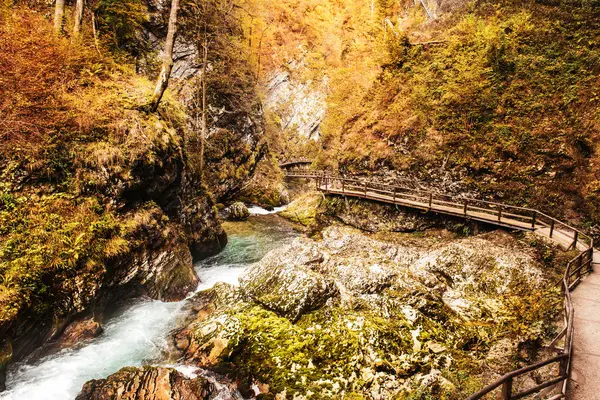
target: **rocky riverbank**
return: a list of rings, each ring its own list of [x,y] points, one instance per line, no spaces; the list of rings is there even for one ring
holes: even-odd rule
[[[220,225],[210,194],[196,189],[198,185],[186,162],[182,131],[169,127],[165,122],[155,121],[154,131],[142,130],[130,132],[128,140],[138,142],[134,152],[127,144],[93,143],[88,146],[94,153],[75,160],[76,192],[45,193],[46,187],[19,187],[17,182],[12,190],[4,192],[4,201],[0,206],[0,218],[8,229],[0,232],[3,239],[1,263],[7,285],[0,298],[2,308],[0,327],[2,370],[7,362],[19,360],[49,341],[62,341],[61,334],[66,330],[67,341],[75,344],[78,328],[68,329],[69,325],[83,319],[102,321],[104,310],[117,299],[144,295],[167,301],[181,300],[198,285],[198,278],[193,268],[193,260],[219,251],[226,244],[226,236]],[[119,163],[101,157],[107,152],[117,152],[124,158]],[[143,123],[143,116],[134,116],[131,123]],[[23,265],[29,270],[27,275],[22,269]]]
[[[142,369],[134,368],[125,368],[105,379],[95,380],[86,383],[81,393],[77,396],[76,400],[137,400],[142,399],[165,400],[199,400],[208,399],[215,389],[207,380],[201,377],[187,378],[181,373],[171,368],[163,368],[147,367]]]
[[[551,284],[560,274],[560,255],[552,247],[529,236],[518,237],[499,231],[464,237],[442,230],[432,230],[422,234],[368,234],[346,226],[333,225],[324,229],[319,240],[299,238],[288,246],[270,253],[241,277],[239,288],[223,284],[192,299],[194,320],[173,335],[173,345],[185,363],[212,369],[237,379],[241,393],[250,395],[259,387],[263,399],[312,399],[335,398],[378,399],[462,398],[506,371],[537,358],[541,342],[553,333],[556,314],[553,310],[561,297]]]

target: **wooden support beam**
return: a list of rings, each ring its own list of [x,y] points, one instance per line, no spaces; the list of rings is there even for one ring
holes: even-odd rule
[[[513,381],[512,377],[506,380],[502,386],[502,390],[501,397],[502,400],[512,400],[512,391]]]

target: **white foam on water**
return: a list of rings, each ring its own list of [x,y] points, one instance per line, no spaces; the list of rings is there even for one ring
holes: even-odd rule
[[[159,363],[166,347],[169,333],[177,324],[178,318],[183,317],[183,306],[185,302],[169,303],[146,299],[134,300],[115,317],[110,319],[104,327],[104,332],[98,337],[73,348],[49,355],[33,363],[22,362],[14,364],[9,367],[7,378],[7,390],[0,394],[1,400],[73,400],[77,395],[86,381],[93,379],[102,379],[127,366],[137,367]],[[274,226],[272,220],[254,221],[247,233],[231,235],[229,244],[222,253],[203,261],[195,266],[202,283],[198,287],[197,291],[209,289],[217,282],[238,283],[238,279],[248,265],[259,260],[270,250],[282,244],[290,237],[297,235],[290,230]],[[219,383],[212,373],[187,366],[179,366],[176,368],[187,376],[200,375],[212,381],[219,390],[218,399],[225,400],[242,398],[226,385]]]
[[[248,209],[251,215],[255,215],[257,216],[262,215],[266,215],[275,214],[279,212],[284,211],[287,207],[287,205],[284,206],[276,207],[271,211],[270,211],[258,206],[250,206]]]
[[[142,366],[145,360],[160,357],[161,351],[166,347],[168,334],[180,313],[182,303],[167,303],[149,300],[139,300],[120,315],[110,320],[106,325],[102,335],[79,348],[64,350],[46,357],[33,364],[20,363],[10,367],[7,382],[7,391],[0,393],[0,398],[14,400],[62,400],[73,399],[80,391],[84,383],[89,380],[103,378],[126,366]]]

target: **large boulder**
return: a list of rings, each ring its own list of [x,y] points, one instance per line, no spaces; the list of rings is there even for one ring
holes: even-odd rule
[[[148,367],[141,368],[126,367],[106,379],[92,380],[86,383],[76,400],[199,400],[208,399],[215,390],[212,384],[202,377],[188,378],[176,370],[171,368]]]
[[[323,306],[329,298],[337,293],[335,282],[310,267],[323,262],[323,255],[308,240],[298,240],[306,246],[295,246],[293,251],[279,251],[268,254],[261,262],[254,265],[240,279],[240,291],[247,297],[282,316],[295,321],[303,314]]]
[[[249,211],[245,204],[241,202],[236,202],[232,204],[232,205],[225,209],[226,219],[234,221],[242,221],[248,219],[250,215]]]

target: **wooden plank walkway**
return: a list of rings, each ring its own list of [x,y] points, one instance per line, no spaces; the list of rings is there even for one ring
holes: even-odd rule
[[[367,191],[350,188],[335,188],[321,183],[317,188],[323,192],[329,194],[359,198],[391,204],[468,219],[503,227],[525,231],[531,231],[551,240],[565,249],[571,249],[576,238],[574,230],[566,230],[556,226],[550,236],[551,229],[546,223],[534,221],[531,216],[514,214],[510,212],[501,213],[496,209],[484,209],[475,205],[461,204],[433,200],[430,204],[427,198],[415,196],[411,199],[399,194],[395,196],[368,189]],[[586,242],[577,242],[577,248],[582,251],[587,248]]]
[[[468,400],[481,399],[496,392],[498,399],[509,400],[528,397],[537,393],[542,398],[554,400],[566,398],[577,400],[600,399],[600,272],[593,272],[593,265],[597,263],[600,271],[600,253],[593,250],[593,239],[569,225],[536,210],[467,198],[447,196],[442,194],[366,181],[331,176],[323,172],[288,170],[285,177],[292,178],[315,179],[317,189],[326,194],[345,196],[375,201],[482,222],[507,228],[528,231],[549,239],[566,250],[579,250],[579,255],[569,262],[566,268],[562,285],[565,296],[564,308],[565,320],[563,329],[551,345],[557,352],[557,356],[510,373],[473,395]],[[513,393],[513,380],[550,364],[558,364],[558,376],[520,393]]]
[[[573,305],[576,311],[574,318],[574,330],[575,328],[573,359],[573,366],[571,376],[571,384],[568,398],[575,400],[581,400],[600,399],[600,252],[594,251],[594,271],[586,278],[582,282],[572,294]]]

